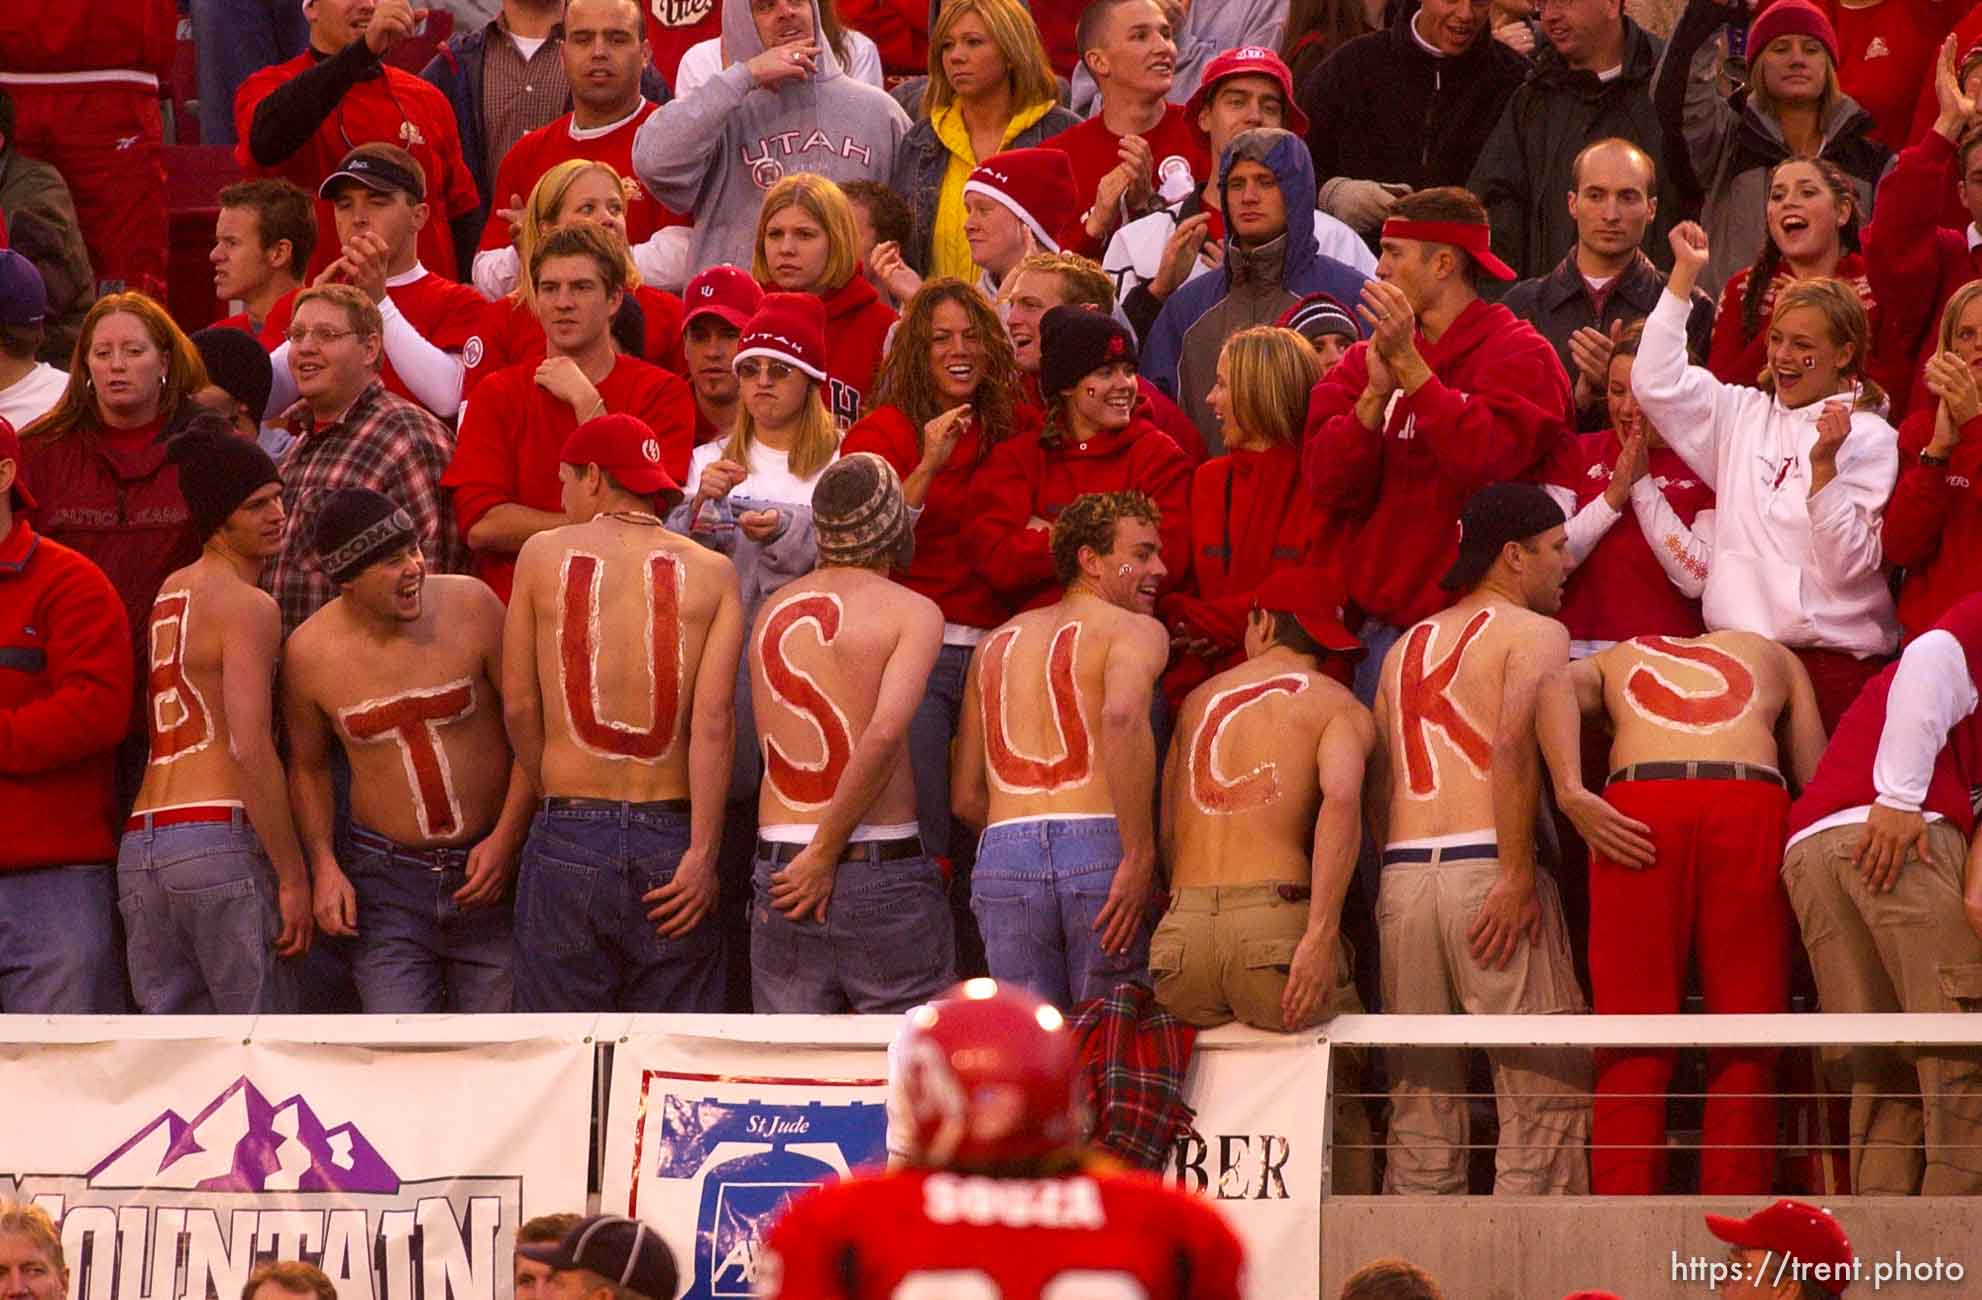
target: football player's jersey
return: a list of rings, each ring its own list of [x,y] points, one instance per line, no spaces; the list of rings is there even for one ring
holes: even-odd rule
[[[1140,1173],[1086,1172],[1037,1179],[999,1178],[916,1169],[829,1184],[799,1197],[769,1231],[759,1266],[759,1295],[767,1300],[1237,1300],[1241,1293],[1242,1246],[1211,1204]]]

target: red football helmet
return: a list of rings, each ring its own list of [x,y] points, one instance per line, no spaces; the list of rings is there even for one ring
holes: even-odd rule
[[[1075,1045],[1060,1011],[1019,987],[981,978],[966,981],[939,999],[914,1009],[898,1046],[904,1099],[913,1127],[912,1158],[926,1167],[965,1169],[1007,1168],[1077,1145],[1084,1134],[1075,1095],[1076,1074]]]

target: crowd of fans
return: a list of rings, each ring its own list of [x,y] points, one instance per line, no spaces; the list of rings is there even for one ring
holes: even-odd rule
[[[724,0],[695,18],[626,0],[512,0],[408,70],[428,11],[392,0],[191,1],[206,138],[232,142],[240,177],[218,192],[211,312],[169,312],[159,91],[177,28],[171,0],[92,6],[28,0],[0,15],[0,866],[0,1011],[898,1010],[985,969],[1065,1006],[1140,979],[1180,1018],[1294,1030],[1341,1011],[1675,1012],[1696,976],[1708,1011],[1786,1011],[1804,957],[1824,1010],[1957,1012],[1982,1004],[1982,874],[1970,869],[1982,656],[1982,426],[1982,10],[1924,0],[1643,8],[1616,0],[1391,0],[938,1]],[[1496,1051],[1501,1191],[1661,1191],[1669,1052]],[[1855,1191],[1972,1193],[1982,1186],[1982,1053],[1862,1049],[1845,1061]],[[1389,1190],[1464,1190],[1464,1068],[1453,1056],[1390,1052]],[[1711,1054],[1702,1190],[1760,1194],[1773,1184],[1774,1053]]]

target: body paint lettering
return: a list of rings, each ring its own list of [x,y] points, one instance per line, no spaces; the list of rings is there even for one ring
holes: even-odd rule
[[[1074,670],[1082,624],[1075,620],[1057,629],[1051,641],[1046,664],[1047,692],[1051,705],[1051,716],[1060,743],[1058,756],[1036,756],[1019,751],[1007,731],[1011,708],[1008,660],[1020,632],[1015,626],[995,634],[984,646],[984,665],[981,692],[988,765],[992,780],[1009,793],[1028,795],[1048,793],[1087,783],[1093,772],[1092,741],[1080,704]]]
[[[1690,664],[1712,676],[1719,684],[1704,691],[1681,688],[1648,662],[1635,666],[1625,680],[1624,696],[1633,710],[1659,726],[1695,733],[1715,732],[1732,725],[1747,712],[1755,694],[1755,678],[1749,667],[1739,658],[1707,644],[1690,644],[1660,636],[1641,636],[1632,642],[1650,654]]]
[[[1448,656],[1428,669],[1425,661],[1440,631],[1434,622],[1422,622],[1409,631],[1400,665],[1397,711],[1408,797],[1419,799],[1435,798],[1439,789],[1439,768],[1430,733],[1437,730],[1477,776],[1484,776],[1491,760],[1491,743],[1450,692],[1466,652],[1494,616],[1491,609],[1482,609],[1465,624]]]
[[[1228,776],[1220,765],[1217,749],[1224,732],[1237,714],[1265,697],[1278,694],[1297,695],[1308,689],[1308,678],[1298,674],[1285,674],[1221,691],[1210,700],[1187,752],[1191,794],[1200,811],[1208,815],[1230,815],[1276,803],[1282,793],[1276,763],[1265,760],[1239,776]]]
[[[605,717],[598,666],[601,653],[600,601],[604,566],[599,556],[575,550],[563,559],[557,598],[558,662],[560,686],[575,743],[582,749],[603,759],[655,763],[666,759],[674,745],[684,659],[680,612],[685,574],[679,562],[664,552],[653,552],[646,558],[645,609],[640,646],[648,685],[649,713],[643,722],[631,722]]]
[[[456,834],[464,821],[452,777],[450,760],[440,736],[440,727],[469,717],[475,710],[475,692],[471,679],[465,677],[438,687],[409,690],[394,696],[364,702],[339,711],[338,720],[348,737],[356,743],[381,743],[391,739],[397,746],[413,797],[417,822],[423,838],[436,839]]]
[[[789,663],[784,643],[798,628],[810,623],[822,647],[831,644],[839,632],[844,612],[839,595],[813,592],[797,595],[778,605],[766,621],[759,642],[759,655],[769,690],[780,703],[805,719],[818,732],[823,753],[819,761],[800,761],[789,756],[767,732],[762,741],[766,777],[782,801],[795,809],[814,811],[828,806],[851,759],[852,733],[845,715],[808,672]]]
[[[182,589],[160,594],[153,606],[148,630],[151,739],[148,762],[163,765],[204,750],[214,739],[213,717],[200,691],[185,670],[185,656],[190,624],[190,592]]]

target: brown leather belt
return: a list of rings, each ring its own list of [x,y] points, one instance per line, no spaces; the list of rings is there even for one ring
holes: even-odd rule
[[[1710,761],[1662,761],[1629,765],[1611,773],[1607,780],[1606,785],[1627,781],[1714,780],[1755,781],[1787,789],[1786,781],[1780,773],[1770,767],[1742,762]]]
[[[912,859],[923,856],[923,844],[918,835],[901,839],[847,844],[840,857],[839,862],[865,862],[874,863]],[[786,842],[772,842],[759,839],[757,847],[757,855],[779,865],[790,862],[809,845]]]

